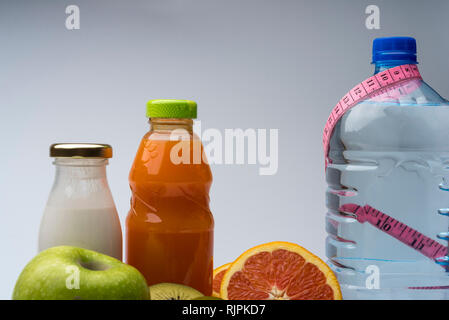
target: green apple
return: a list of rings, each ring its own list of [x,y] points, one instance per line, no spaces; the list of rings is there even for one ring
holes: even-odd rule
[[[116,259],[94,251],[70,246],[58,246],[46,250],[40,253],[28,263],[17,280],[13,294],[13,299],[18,300],[70,300],[74,299],[89,300],[104,300],[108,299],[119,300],[139,300],[148,299],[148,289],[145,278],[137,269]]]

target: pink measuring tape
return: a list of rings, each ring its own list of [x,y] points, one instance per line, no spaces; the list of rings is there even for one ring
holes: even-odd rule
[[[357,85],[345,95],[344,95],[333,109],[325,125],[323,133],[323,143],[326,167],[328,163],[329,141],[335,126],[339,119],[350,109],[363,100],[385,93],[395,87],[398,92],[388,92],[392,95],[398,96],[405,93],[397,85],[405,80],[418,79],[422,79],[417,66],[413,64],[409,64],[391,68],[377,74],[369,78]],[[410,88],[401,88],[404,90],[411,91],[417,88],[411,84]]]
[[[403,81],[415,79],[421,80],[422,78],[416,65],[407,64],[388,69],[371,77],[357,85],[346,94],[337,104],[333,109],[326,123],[323,134],[323,144],[325,156],[325,161],[326,169],[330,161],[328,158],[330,139],[336,124],[347,111],[363,100],[368,98],[375,99],[375,97],[386,93],[393,99],[416,90],[419,85],[416,81],[411,81],[407,84],[403,85]],[[386,214],[368,205],[361,205],[349,203],[342,205],[338,210],[353,215],[358,222],[363,223],[367,222],[383,232],[388,234],[427,257],[445,266],[448,262],[446,258],[449,249],[445,246]]]
[[[367,222],[382,231],[386,233],[431,259],[436,259],[447,255],[448,251],[447,247],[432,239],[426,236],[414,229],[380,211],[375,209],[368,205],[362,206],[355,204],[345,204],[340,207],[340,211],[347,213],[354,214],[358,222],[363,223]]]

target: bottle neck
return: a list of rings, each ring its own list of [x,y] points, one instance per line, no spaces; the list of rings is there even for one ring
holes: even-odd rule
[[[108,159],[98,158],[100,159],[92,158],[84,158],[80,159],[76,158],[55,158],[54,163],[56,167],[56,180],[67,179],[73,180],[92,179],[106,179],[106,166],[108,163]]]
[[[388,60],[384,61],[377,61],[373,64],[375,64],[375,69],[374,74],[385,71],[385,70],[398,66],[408,64],[417,64],[417,62],[416,61],[406,60]]]
[[[194,132],[193,131],[193,121],[192,119],[188,119],[182,118],[183,119],[171,118],[150,118],[149,122],[150,124],[150,130],[153,131],[163,131],[167,132],[177,130],[184,130],[190,133]]]

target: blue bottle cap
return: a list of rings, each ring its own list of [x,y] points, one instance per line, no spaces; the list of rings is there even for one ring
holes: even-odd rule
[[[374,39],[373,43],[372,56],[372,63],[384,61],[402,61],[410,63],[417,63],[416,54],[416,40],[411,37],[386,37],[384,38],[378,38]]]

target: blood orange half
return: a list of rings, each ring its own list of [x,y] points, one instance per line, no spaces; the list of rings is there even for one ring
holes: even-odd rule
[[[299,245],[287,242],[273,242],[257,246],[245,252],[230,265],[221,282],[220,294],[221,298],[227,300],[341,300],[341,291],[337,280],[331,269],[320,259]]]
[[[227,264],[221,266],[217,268],[213,271],[213,280],[212,287],[213,291],[212,295],[215,297],[220,297],[220,289],[222,280],[231,263],[227,263]]]

